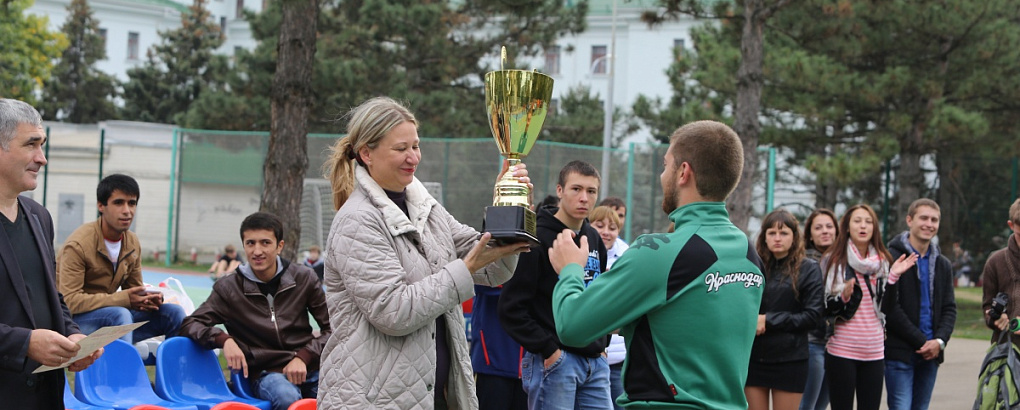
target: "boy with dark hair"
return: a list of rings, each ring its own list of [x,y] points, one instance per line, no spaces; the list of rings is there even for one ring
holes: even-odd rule
[[[142,279],[140,243],[136,235],[129,230],[134,218],[140,192],[138,184],[132,177],[121,174],[112,174],[102,179],[97,187],[97,205],[100,215],[99,220],[81,226],[70,235],[61,251],[57,271],[57,285],[82,332],[88,335],[103,327],[149,321],[144,325],[121,338],[128,343],[134,343],[156,336],[175,336],[185,315],[183,308],[176,304],[163,304],[162,294],[158,292],[147,293]]]
[[[542,208],[537,211],[537,236],[542,246],[521,255],[514,275],[504,286],[498,304],[499,319],[507,333],[526,349],[521,366],[522,384],[528,395],[528,409],[612,408],[609,386],[609,365],[603,357],[608,338],[603,337],[581,346],[570,346],[562,343],[556,333],[556,324],[553,318],[552,293],[558,279],[546,254],[557,234],[566,229],[577,232],[579,237],[585,237],[593,245],[584,265],[583,282],[588,285],[606,270],[606,250],[597,231],[589,225],[586,219],[597,198],[600,181],[599,174],[592,165],[581,161],[573,161],[564,166],[559,175],[557,195],[560,199],[559,208]]]
[[[282,223],[275,215],[257,211],[242,222],[240,232],[248,263],[238,267],[233,275],[226,276],[215,282],[210,296],[182,325],[180,333],[208,348],[222,348],[228,365],[233,371],[240,371],[252,381],[252,389],[257,397],[270,401],[274,410],[284,410],[300,398],[316,398],[320,355],[331,332],[324,292],[314,272],[299,263],[293,263],[278,256],[284,245]],[[309,320],[310,313],[321,328],[319,336],[315,336]],[[217,328],[218,324],[223,324],[227,331]]]

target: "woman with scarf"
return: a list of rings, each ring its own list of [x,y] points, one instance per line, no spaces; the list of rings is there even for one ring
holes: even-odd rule
[[[894,262],[882,241],[876,214],[872,208],[862,203],[848,209],[841,219],[837,239],[822,261],[822,268],[826,275],[826,288],[827,303],[848,303],[856,288],[860,289],[861,296],[859,306],[848,320],[836,320],[834,331],[826,346],[826,374],[829,378],[830,403],[833,410],[852,410],[855,396],[860,410],[876,410],[880,407],[884,372],[884,317],[880,308],[886,282],[895,283],[899,276],[916,263],[917,255],[903,255]]]

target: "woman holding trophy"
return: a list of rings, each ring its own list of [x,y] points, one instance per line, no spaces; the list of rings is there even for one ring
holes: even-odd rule
[[[510,278],[516,267],[518,254],[528,249],[526,242],[490,247],[491,233],[482,234],[454,219],[413,175],[421,159],[417,131],[418,123],[411,111],[392,99],[377,96],[350,111],[347,137],[335,142],[325,169],[333,187],[334,205],[338,210],[332,224],[326,247],[326,265],[324,279],[331,324],[334,330],[323,352],[318,400],[320,408],[400,408],[473,409],[477,407],[461,303],[473,297],[473,285],[498,286]],[[507,169],[519,183],[531,187],[526,168],[520,164]]]

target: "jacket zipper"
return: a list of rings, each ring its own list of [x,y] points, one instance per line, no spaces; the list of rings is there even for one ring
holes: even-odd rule
[[[271,316],[270,319],[273,324],[278,342],[279,346],[284,346],[280,333],[278,323],[276,319],[275,308],[275,297],[272,295],[265,295],[266,299],[267,299]]]

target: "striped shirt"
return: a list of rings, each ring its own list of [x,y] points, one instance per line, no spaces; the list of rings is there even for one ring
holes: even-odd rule
[[[827,345],[827,352],[833,356],[860,361],[884,360],[884,343],[885,335],[883,327],[876,314],[872,297],[868,287],[862,286],[863,296],[858,309],[852,318],[848,321],[838,321],[835,326],[835,330]],[[873,279],[856,272],[857,281],[863,284],[866,280]],[[871,281],[872,288],[876,285],[874,280]]]

